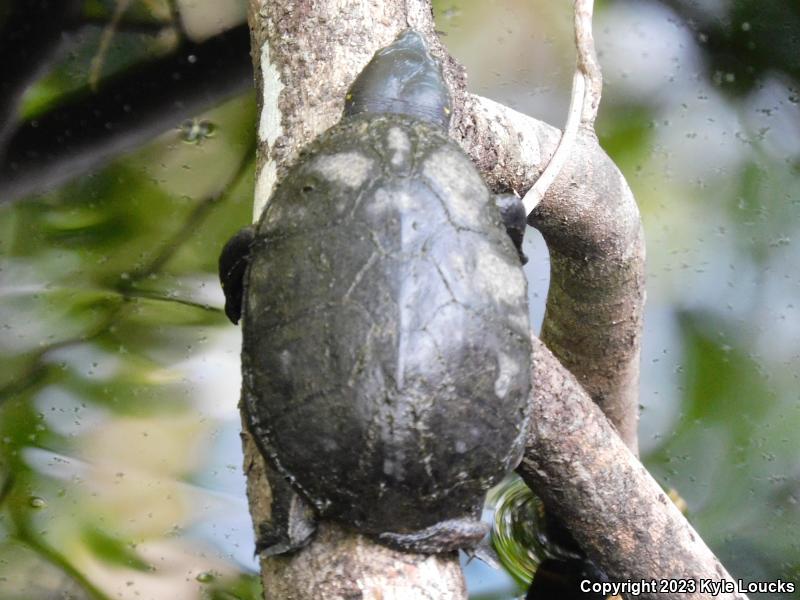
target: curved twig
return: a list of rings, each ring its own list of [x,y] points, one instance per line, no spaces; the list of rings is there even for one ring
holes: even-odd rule
[[[130,4],[131,0],[117,0],[112,18],[108,21],[102,31],[98,48],[90,63],[88,84],[90,88],[93,92],[97,90],[102,70],[108,50],[115,34],[122,19]]]
[[[530,215],[539,204],[559,174],[574,148],[574,141],[577,135],[584,103],[584,94],[586,86],[584,77],[580,70],[576,70],[573,76],[573,84],[569,111],[563,134],[555,151],[546,168],[523,198],[523,202],[527,215]]]
[[[577,55],[577,69],[584,77],[586,86],[581,113],[581,125],[588,127],[593,127],[599,107],[602,90],[602,76],[595,49],[592,31],[593,0],[576,0],[574,6],[574,25]]]
[[[573,80],[570,104],[563,134],[555,152],[541,175],[522,199],[528,216],[536,208],[562,170],[574,148],[575,140],[580,126],[592,128],[599,108],[602,86],[602,76],[595,52],[592,29],[593,0],[576,0],[574,6],[574,25],[577,54],[577,62]]]

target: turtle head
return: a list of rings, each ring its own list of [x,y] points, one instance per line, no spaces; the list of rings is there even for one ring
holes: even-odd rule
[[[358,76],[347,92],[345,103],[344,117],[370,113],[380,114],[393,113],[411,116],[447,129],[450,121],[451,106],[449,93],[438,62],[431,56],[420,34],[408,28],[392,44],[379,50]]]

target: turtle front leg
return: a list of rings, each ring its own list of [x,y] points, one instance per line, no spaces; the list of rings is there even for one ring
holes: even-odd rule
[[[527,222],[525,209],[522,200],[514,194],[510,193],[496,194],[494,198],[495,203],[499,210],[507,232],[517,250],[520,260],[523,265],[527,263],[528,259],[522,250],[522,246]]]
[[[227,242],[222,251],[219,260],[219,275],[225,297],[225,315],[236,325],[241,317],[245,275],[250,262],[251,250],[255,237],[256,227],[251,225],[240,230]]]

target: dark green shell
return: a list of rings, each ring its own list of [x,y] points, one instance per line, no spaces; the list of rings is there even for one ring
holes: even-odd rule
[[[531,354],[526,282],[516,252],[485,185],[467,157],[437,126],[400,115],[361,115],[342,121],[311,144],[277,187],[257,227],[244,293],[243,394],[248,426],[264,455],[323,516],[340,520],[368,534],[411,533],[449,519],[478,518],[486,491],[517,465],[521,456],[528,418]]]

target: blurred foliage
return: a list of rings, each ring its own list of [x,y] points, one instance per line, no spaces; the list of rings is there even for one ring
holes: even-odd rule
[[[707,76],[726,91],[734,95],[746,94],[761,83],[773,70],[793,79],[795,92],[800,89],[800,4],[792,0],[775,0],[766,2],[757,0],[736,0],[724,3],[692,0],[660,0],[678,14],[695,33],[702,50],[707,69]],[[797,95],[794,102],[800,101]]]
[[[769,375],[748,350],[747,340],[741,338],[734,323],[700,312],[684,312],[679,318],[684,348],[681,380],[685,398],[680,420],[672,437],[648,457],[648,466],[660,480],[682,490],[690,507],[692,520],[710,544],[717,545],[720,558],[738,576],[748,580],[790,580],[798,559],[798,527],[797,432],[800,427],[800,408],[795,395],[780,397],[769,383]]]
[[[97,74],[102,82],[123,74],[129,68],[162,56],[174,50],[178,44],[177,25],[173,21],[170,6],[171,0],[144,0],[130,2],[116,26],[111,25],[117,0],[90,0],[85,3],[82,13],[86,26],[66,39],[62,59],[28,90],[23,98],[19,113],[23,118],[30,119],[46,112],[67,99],[88,96],[93,60],[101,67]],[[106,52],[102,50],[101,37],[108,28],[113,40]],[[128,24],[136,25],[128,29]]]
[[[137,153],[47,194],[0,207],[3,288],[0,303],[2,373],[0,379],[0,596],[3,600],[54,596],[100,599],[123,596],[240,599],[260,598],[260,586],[245,549],[245,563],[217,550],[210,536],[192,532],[214,512],[241,513],[244,500],[193,483],[205,462],[200,451],[219,435],[220,420],[210,428],[197,388],[187,377],[186,359],[202,355],[210,334],[225,322],[216,282],[216,250],[240,224],[250,219],[254,152],[254,100],[250,96],[232,101],[204,115],[203,123],[216,130],[199,144],[185,144],[180,124]],[[87,89],[87,70],[98,48],[99,26],[71,39],[64,59],[28,93],[21,108],[23,117],[32,115]],[[102,65],[105,78],[168,50],[174,44],[157,35],[117,32]],[[128,17],[144,19],[154,3],[132,7]],[[88,3],[87,15],[100,18],[99,3]],[[229,412],[234,415],[236,399],[231,397]],[[248,523],[237,537],[250,535]]]
[[[602,141],[602,146],[607,153],[614,158],[615,162],[623,173],[629,172],[634,173],[641,170],[641,160],[644,153],[652,146],[655,129],[652,119],[652,110],[649,106],[631,105],[626,107],[622,106],[617,107],[600,122],[596,128],[597,135]]]
[[[145,148],[51,192],[0,207],[0,361],[0,600],[39,598],[256,598],[260,596],[240,465],[236,404],[238,332],[225,321],[215,273],[218,250],[230,234],[250,219],[256,114],[253,96],[245,96],[165,132]],[[800,466],[798,462],[800,322],[796,314],[800,275],[797,245],[800,203],[800,116],[797,93],[800,28],[797,2],[651,0],[647,2],[599,1],[595,28],[607,83],[597,130],[603,145],[627,177],[641,207],[648,240],[648,301],[642,370],[642,447],[645,463],[664,487],[675,487],[687,501],[691,521],[735,576],[761,580],[800,579]],[[435,1],[436,18],[448,47],[467,67],[474,90],[558,125],[565,114],[573,60],[570,3],[522,0],[479,2]],[[472,598],[506,600],[519,591],[547,550],[540,533],[541,505],[517,482],[496,500],[495,550],[519,583],[473,560],[465,567]],[[83,15],[92,23],[67,39],[65,53],[26,95],[20,110],[26,118],[43,113],[68,97],[89,93],[88,73],[116,0],[86,0]],[[134,0],[125,12],[102,61],[101,84],[142,61],[171,52],[179,35],[171,0]],[[527,273],[536,298],[545,298],[546,256],[532,254]],[[197,2],[213,16],[216,4]]]

